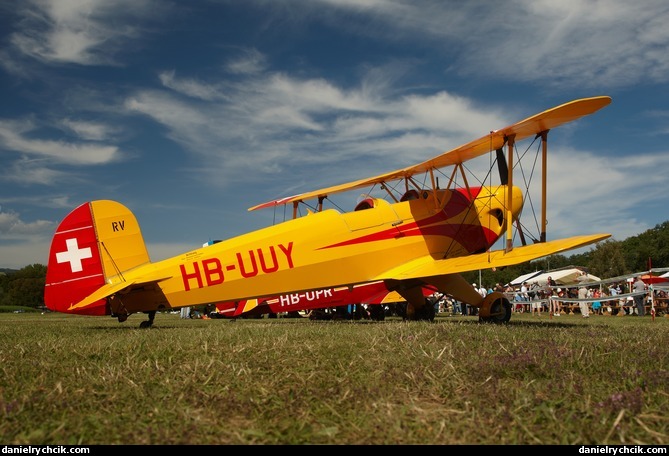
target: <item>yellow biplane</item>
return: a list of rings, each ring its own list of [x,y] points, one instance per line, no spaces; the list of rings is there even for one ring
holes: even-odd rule
[[[87,315],[110,315],[124,322],[130,314],[141,312],[149,314],[142,327],[152,326],[156,311],[192,306],[244,300],[337,287],[349,287],[382,281],[388,292],[396,292],[407,302],[406,319],[433,320],[434,307],[426,304],[423,288],[428,287],[478,308],[479,320],[503,323],[511,318],[511,304],[501,292],[483,296],[461,276],[462,272],[508,266],[595,243],[608,238],[611,234],[593,234],[548,241],[546,237],[546,180],[547,136],[551,129],[593,113],[611,103],[608,96],[578,99],[545,111],[418,164],[384,174],[260,204],[248,210],[293,205],[293,217],[275,225],[215,243],[157,262],[151,262],[136,218],[129,209],[116,201],[102,200],[87,202],[74,209],[58,226],[50,247],[44,300],[50,310]],[[527,137],[541,145],[542,171],[542,207],[540,233],[529,245],[520,218],[526,197],[521,188],[513,184],[516,144]],[[498,167],[499,182],[471,186],[464,163],[487,154]],[[371,188],[350,213],[323,206],[334,194]],[[437,181],[440,175],[447,177],[448,184],[442,189]],[[301,216],[301,204],[311,208]],[[372,196],[375,188],[384,196]],[[492,250],[499,239],[501,247]],[[522,244],[514,246],[514,239]]]

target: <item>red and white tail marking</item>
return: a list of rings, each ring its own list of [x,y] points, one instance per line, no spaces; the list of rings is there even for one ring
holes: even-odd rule
[[[104,275],[90,203],[84,203],[75,209],[60,223],[53,237],[49,255],[44,299],[47,307],[51,310],[61,312],[68,312],[68,308],[87,296],[105,283]],[[106,300],[101,300],[74,313],[90,315],[104,315],[109,314],[106,304]]]

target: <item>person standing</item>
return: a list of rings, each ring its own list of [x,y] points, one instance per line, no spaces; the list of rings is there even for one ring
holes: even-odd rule
[[[541,316],[542,304],[541,296],[539,296],[538,292],[539,288],[538,284],[535,280],[530,286],[527,291],[528,299],[531,304],[531,311],[534,316],[535,313],[539,316]]]
[[[523,305],[524,310],[530,311],[532,310],[529,304],[528,303],[529,298],[528,295],[528,289],[527,282],[523,282],[520,288],[520,300],[523,304]]]
[[[646,285],[643,281],[640,276],[637,276],[635,281],[633,285],[633,292],[638,294],[633,296],[635,306],[637,310],[637,314],[640,316],[645,316],[645,309]],[[633,310],[631,315],[634,315]]]
[[[551,298],[556,295],[556,290],[557,284],[553,278],[549,276],[544,287],[544,297],[548,300],[549,306],[549,312],[555,316],[560,316],[561,312],[561,303],[556,299]]]
[[[585,286],[584,282],[588,281],[587,275],[582,271],[577,279],[580,283],[578,291],[579,307],[583,318],[589,318],[589,309],[587,300],[588,298],[588,290]]]

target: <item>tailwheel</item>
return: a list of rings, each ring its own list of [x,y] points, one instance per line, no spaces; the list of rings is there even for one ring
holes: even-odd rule
[[[149,311],[151,312],[147,312],[148,316],[148,320],[140,323],[140,329],[144,329],[152,327],[156,312],[157,311]]]
[[[486,297],[480,307],[479,312],[479,322],[503,323],[507,323],[511,317],[512,307],[510,302],[503,293],[495,292],[486,296]]]

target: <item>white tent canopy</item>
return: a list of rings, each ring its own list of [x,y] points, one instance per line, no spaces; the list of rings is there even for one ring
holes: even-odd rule
[[[542,274],[545,271],[536,271],[534,272],[522,275],[513,280],[514,281],[509,282],[509,285],[513,286],[517,286],[522,284],[524,282],[529,281],[535,277]]]
[[[528,274],[519,277],[510,282],[511,285],[520,285],[524,281],[530,283],[537,282],[540,286],[544,286],[547,282],[548,277],[550,277],[559,285],[572,285],[576,286],[578,283],[577,277],[578,278],[582,271],[577,268],[568,268],[568,269],[545,272],[534,273],[529,278],[525,278]],[[602,280],[598,277],[586,273],[587,280],[584,282],[594,282]]]

